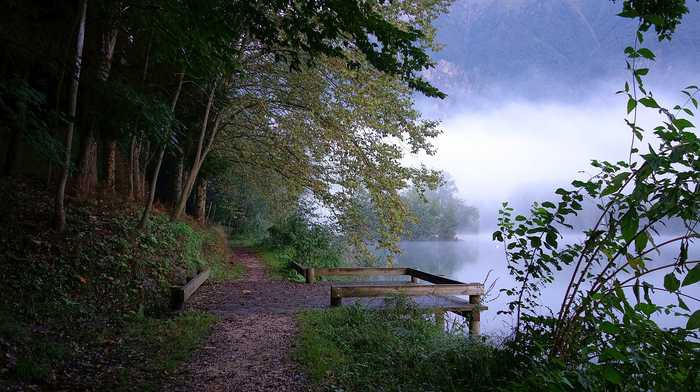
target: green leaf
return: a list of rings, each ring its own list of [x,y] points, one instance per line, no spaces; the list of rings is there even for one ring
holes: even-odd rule
[[[640,103],[645,106],[651,108],[660,108],[660,107],[657,102],[653,98],[649,97],[645,97],[640,99],[639,98],[639,103]]]
[[[686,327],[686,329],[692,330],[693,329],[699,329],[700,327],[700,310],[696,310],[691,316],[688,321]]]
[[[622,186],[624,182],[630,175],[630,173],[626,172],[625,173],[621,173],[613,177],[608,186],[601,192],[601,196],[606,196],[614,193],[618,191]]]
[[[627,114],[631,113],[636,107],[638,102],[631,97],[628,99],[627,106]]]
[[[554,208],[556,207],[552,202],[546,201],[541,204],[543,207],[550,208]]]
[[[669,291],[674,292],[680,288],[680,281],[678,280],[673,272],[672,272],[664,276],[664,288]]]
[[[647,316],[649,316],[656,312],[658,308],[656,305],[648,303],[640,303],[636,305],[636,308]]]
[[[639,225],[639,219],[636,210],[632,207],[622,218],[620,222],[621,225],[622,235],[626,242],[630,242],[634,237],[637,232]]]
[[[696,264],[694,268],[690,270],[684,279],[682,285],[684,287],[695,283],[699,281],[700,281],[700,264]]]
[[[650,60],[654,60],[655,59],[655,55],[652,51],[647,48],[640,48],[637,52],[639,53],[638,54],[645,58]]]
[[[645,232],[640,232],[638,236],[635,239],[635,249],[638,254],[643,252],[645,249],[649,238],[647,233]]]
[[[600,330],[608,334],[617,334],[621,332],[621,328],[619,326],[612,323],[608,321],[603,321],[600,325]]]
[[[686,119],[680,118],[676,119],[672,121],[675,126],[681,131],[687,128],[692,128],[695,126],[691,122]]]
[[[603,366],[603,376],[610,382],[616,385],[622,384],[621,383],[623,378],[621,373],[618,370],[611,366]]]
[[[551,231],[547,232],[545,240],[546,240],[546,243],[552,247],[556,248],[558,246],[557,241],[557,236],[555,232]]]

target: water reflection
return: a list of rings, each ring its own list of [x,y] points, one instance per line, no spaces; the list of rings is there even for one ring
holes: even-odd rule
[[[395,265],[420,269],[438,275],[443,275],[464,282],[483,282],[488,275],[487,286],[495,281],[494,289],[486,299],[489,310],[482,313],[482,333],[500,335],[508,333],[513,325],[512,320],[506,316],[496,314],[500,310],[505,309],[508,299],[499,293],[499,289],[513,287],[515,282],[507,272],[504,251],[500,243],[494,242],[488,234],[460,234],[460,241],[405,241],[400,243],[402,252],[395,261]],[[557,273],[561,277],[543,291],[541,299],[542,312],[557,311],[570,276],[569,271],[565,270]],[[677,255],[677,249],[667,249],[646,266],[651,267],[672,262]],[[665,327],[684,325],[686,320],[671,316],[658,315],[655,320]],[[657,292],[659,304],[676,303],[676,296]],[[663,288],[663,276],[667,271],[661,273],[648,275],[647,280]],[[700,284],[687,288],[686,293],[697,297],[700,293]],[[691,260],[700,258],[700,250],[691,248],[689,254]],[[582,239],[581,235],[569,234],[567,241],[576,241]],[[692,310],[696,309],[700,304],[686,301]]]

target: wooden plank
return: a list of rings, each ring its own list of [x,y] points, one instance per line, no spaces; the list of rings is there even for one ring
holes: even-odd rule
[[[414,297],[410,297],[410,299],[418,309],[433,311],[451,312],[459,315],[468,314],[476,308],[475,304],[470,304],[465,300],[457,297],[449,296],[418,296]],[[359,304],[370,309],[382,309],[391,306],[392,302],[385,297],[375,297],[371,298],[366,297],[362,298],[342,298],[342,304]],[[485,310],[485,307],[480,307],[479,310]]]
[[[316,276],[362,276],[385,275],[394,275],[392,276],[408,275],[407,268],[374,268],[352,267],[348,267],[344,268],[315,268]]]
[[[407,272],[412,278],[416,278],[435,284],[463,284],[463,282],[428,273],[426,272],[411,268],[407,268]]]
[[[197,275],[184,286],[175,286],[171,287],[171,305],[174,310],[181,310],[184,306],[184,304],[209,277],[211,271],[207,269]]]
[[[449,284],[427,285],[364,285],[366,286],[334,285],[331,288],[331,298],[356,297],[379,297],[393,295],[422,296],[423,295],[483,295],[484,291],[483,285],[478,283],[470,284]]]
[[[305,276],[306,272],[305,274],[306,269],[296,262],[292,261],[290,263],[291,268],[293,269],[300,274],[300,275]]]
[[[346,281],[330,282],[334,285],[346,287],[359,286],[382,286],[389,285],[406,286],[415,285],[408,280],[404,281],[399,281],[383,280],[381,281]]]

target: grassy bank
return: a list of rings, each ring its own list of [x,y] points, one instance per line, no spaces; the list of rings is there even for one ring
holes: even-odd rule
[[[387,310],[373,311],[357,306],[342,307],[337,309],[308,311],[299,315],[300,333],[297,356],[314,382],[329,390],[366,391],[458,391],[469,390],[482,391],[495,390],[508,367],[508,358],[505,352],[478,339],[472,339],[458,333],[447,333],[431,319],[430,315],[418,310],[405,300],[396,298],[395,306]]]
[[[78,389],[111,386],[118,389],[142,390],[155,385],[205,337],[214,319],[206,315],[185,313],[172,318],[167,309],[170,284],[182,284],[198,271],[208,267],[212,269],[212,279],[232,279],[241,275],[241,268],[231,265],[225,234],[219,230],[187,221],[171,222],[164,213],[156,211],[147,229],[141,233],[134,228],[141,207],[107,197],[81,202],[69,200],[67,232],[59,234],[50,229],[51,196],[38,184],[16,181],[0,183],[0,192],[9,199],[0,208],[0,276],[5,286],[4,295],[0,297],[0,351],[6,353],[0,360],[0,389]]]

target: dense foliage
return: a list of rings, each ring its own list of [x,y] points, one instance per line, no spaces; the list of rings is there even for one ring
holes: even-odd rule
[[[294,211],[302,194],[309,193],[328,210],[356,248],[366,244],[350,213],[353,192],[368,189],[380,224],[380,246],[393,249],[406,218],[398,194],[409,182],[431,187],[438,180],[435,171],[402,165],[403,145],[410,145],[410,153],[434,152],[431,141],[439,132],[436,122],[422,119],[413,106],[413,92],[445,97],[420,74],[433,65],[428,52],[437,49],[432,22],[449,4],[449,0],[431,0],[393,3],[384,1],[258,2],[207,0],[130,4],[118,0],[100,1],[78,0],[53,4],[37,1],[3,3],[1,11],[0,131],[5,175],[27,174],[48,178],[47,185],[56,190],[54,225],[59,232],[66,229],[65,193],[90,199],[98,192],[121,194],[145,204],[138,227],[143,230],[154,204],[167,203],[175,220],[189,211],[201,221],[213,218],[239,229],[259,230],[261,225],[241,224],[241,207],[257,199],[279,208],[248,212],[271,223]],[[257,192],[254,198],[242,193]]]
[[[462,391],[466,389],[477,391],[491,391],[507,385],[507,376],[514,365],[507,353],[477,339],[473,340],[465,338],[458,328],[447,334],[431,315],[417,309],[403,298],[396,298],[394,305],[389,309],[378,311],[369,310],[358,306],[350,306],[324,311],[310,311],[300,315],[300,333],[297,357],[308,370],[313,380],[331,390],[364,391],[401,391],[405,390],[426,391]]]
[[[263,243],[267,246],[281,251],[287,259],[308,267],[336,267],[342,264],[344,255],[342,239],[337,233],[332,226],[312,221],[308,215],[297,212],[269,228],[269,235]]]
[[[689,86],[682,90],[684,103],[666,108],[643,82],[656,55],[644,45],[644,32],[650,27],[642,23],[635,36],[635,45],[625,49],[631,79],[619,93],[627,98],[627,120],[632,139],[629,156],[618,162],[592,161],[596,174],[586,179],[573,181],[573,189],[556,189],[559,201],[534,203],[529,215],[517,215],[506,203],[500,213],[499,228],[493,238],[505,244],[509,270],[520,286],[503,290],[512,299],[505,313],[513,315],[516,321],[513,347],[518,354],[531,359],[534,367],[542,369],[541,380],[548,388],[597,390],[601,388],[627,390],[694,390],[700,388],[699,299],[688,292],[700,282],[700,261],[693,259],[700,205],[698,195],[700,143],[691,121],[698,107],[698,86]],[[600,210],[597,222],[585,232],[582,240],[569,238],[569,219],[587,204],[594,205]],[[558,279],[566,279],[561,308],[548,311],[541,305],[540,294]],[[662,118],[652,132],[644,131],[637,113],[650,108]],[[676,319],[672,327],[657,325],[660,316]],[[671,31],[663,27],[657,30],[659,38],[667,38]],[[679,233],[665,229],[670,221],[682,229]],[[646,147],[635,146],[642,140],[648,142]]]
[[[4,353],[0,365],[0,390],[13,385],[20,390],[35,385],[82,389],[99,384],[106,386],[137,374],[129,381],[136,387],[140,382],[155,383],[160,377],[161,362],[138,343],[130,344],[133,339],[172,353],[177,352],[169,366],[181,360],[206,333],[213,319],[205,315],[187,315],[171,320],[162,318],[169,308],[169,292],[171,284],[180,284],[205,267],[212,268],[214,279],[240,277],[241,271],[231,266],[225,237],[217,230],[202,227],[193,222],[171,222],[165,213],[157,213],[149,224],[147,233],[133,232],[133,222],[138,212],[138,206],[108,199],[84,204],[71,215],[67,231],[60,235],[45,228],[52,196],[41,189],[41,185],[31,182],[1,180],[0,190],[7,198],[0,211],[0,274],[8,291],[0,299],[0,346]],[[147,329],[144,324],[173,337],[171,341],[153,339],[155,334],[143,335]],[[123,363],[128,369],[111,368],[112,363]],[[100,366],[110,371],[97,372],[93,367]],[[117,344],[127,338],[127,344]]]

